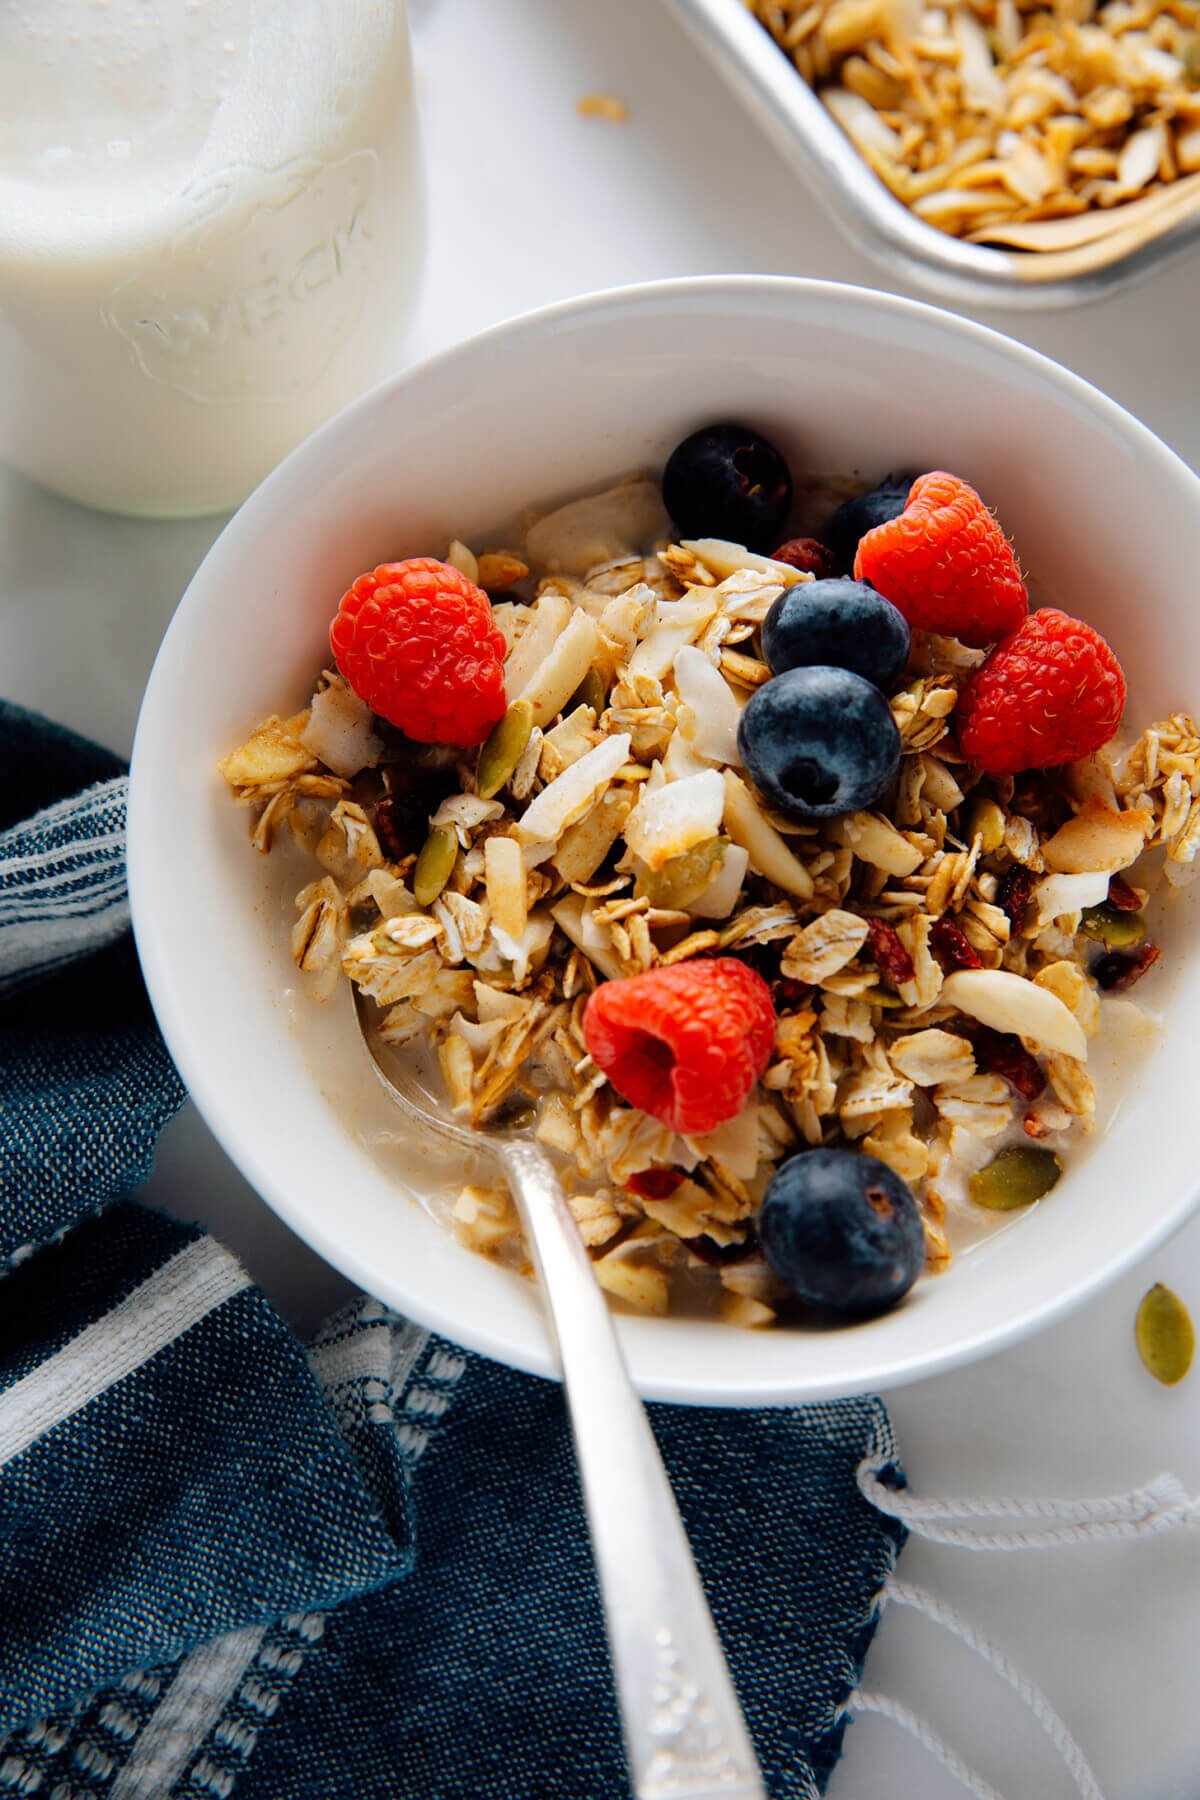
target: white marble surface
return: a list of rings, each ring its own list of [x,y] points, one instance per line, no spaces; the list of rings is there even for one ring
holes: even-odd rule
[[[885,277],[841,240],[673,24],[650,0],[564,7],[556,0],[413,0],[433,224],[423,304],[398,364],[534,304],[632,280],[735,269],[805,274],[887,286]],[[1107,1800],[1195,1800],[1200,1791],[1200,1721],[1193,1674],[1200,1657],[1196,1534],[1187,1530],[1146,1543],[990,1557],[910,1543],[902,1571],[960,1609],[1040,1683],[1087,1750]],[[1171,1392],[1151,1382],[1134,1355],[1131,1324],[1140,1294],[1164,1278],[1200,1311],[1200,1220],[1067,1323],[989,1362],[888,1396],[913,1487],[927,1493],[1091,1494],[1116,1492],[1169,1468],[1200,1492],[1200,1372]],[[178,598],[222,521],[151,524],[91,515],[0,470],[0,691],[125,751],[156,646]],[[985,317],[1103,386],[1200,467],[1195,316],[1200,257],[1193,256],[1124,298],[1068,315]],[[928,1623],[899,1613],[885,1620],[870,1658],[868,1683],[923,1711],[1008,1800],[1057,1800],[1075,1791],[1047,1741],[1007,1688]],[[167,1131],[149,1195],[181,1216],[201,1218],[241,1253],[286,1314],[304,1330],[342,1297],[346,1283],[287,1232],[240,1179],[190,1110]],[[963,1790],[886,1721],[856,1722],[830,1789],[833,1800],[949,1800]],[[619,93],[631,110],[625,127],[578,118],[575,99],[593,89]],[[1120,495],[1096,494],[1097,505],[1120,505]]]

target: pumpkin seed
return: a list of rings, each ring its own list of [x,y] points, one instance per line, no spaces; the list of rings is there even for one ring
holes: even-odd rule
[[[999,805],[993,800],[977,795],[972,797],[968,803],[964,820],[964,841],[969,845],[977,835],[981,840],[981,853],[985,855],[993,853],[1002,846],[1005,836],[1005,816]]]
[[[418,855],[413,875],[413,894],[419,906],[425,908],[432,906],[445,887],[452,873],[458,853],[458,842],[454,830],[444,827],[435,827],[428,835]]]
[[[490,733],[480,750],[476,771],[476,793],[483,799],[492,799],[511,777],[529,740],[532,731],[533,711],[531,703],[521,698],[512,704]]]
[[[536,1106],[525,1096],[509,1093],[484,1120],[485,1128],[500,1131],[519,1131],[531,1128],[536,1122],[538,1116]]]
[[[1146,933],[1145,920],[1139,912],[1117,910],[1106,903],[1082,909],[1080,930],[1087,936],[1114,949],[1129,948],[1142,942]]]
[[[969,1177],[968,1191],[972,1200],[990,1210],[1002,1211],[1015,1210],[1030,1204],[1051,1190],[1064,1171],[1059,1155],[1046,1149],[1014,1146],[1000,1152],[992,1162]]]
[[[897,994],[885,988],[877,988],[866,993],[863,997],[869,1005],[878,1007],[885,1010],[902,1008],[905,1004],[904,1000]]]
[[[607,690],[602,677],[597,669],[593,667],[587,673],[574,693],[564,707],[562,715],[565,719],[582,704],[592,708],[598,718],[607,706]]]
[[[1195,1346],[1194,1327],[1187,1308],[1177,1295],[1163,1283],[1158,1283],[1145,1294],[1138,1308],[1135,1331],[1138,1351],[1144,1365],[1155,1379],[1166,1385],[1175,1385],[1186,1375],[1192,1363]]]
[[[658,870],[644,870],[637,877],[634,890],[636,898],[646,897],[655,908],[677,910],[698,899],[715,877],[724,859],[727,841],[718,837],[703,842],[664,863]]]

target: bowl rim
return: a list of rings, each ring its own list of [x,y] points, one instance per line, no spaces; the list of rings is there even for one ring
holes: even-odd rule
[[[740,298],[801,298],[905,318],[998,355],[1056,389],[1193,492],[1200,511],[1200,475],[1128,410],[1082,377],[1006,334],[928,303],[864,286],[806,277],[739,273],[680,277],[604,288],[523,312],[457,341],[385,379],[325,421],[272,470],[222,528],[184,590],[157,652],[138,713],[130,769],[127,835],[127,866],[132,926],[141,967],[156,1018],[191,1100],[217,1142],[256,1192],[302,1241],[369,1294],[379,1271],[367,1245],[348,1244],[322,1221],[300,1216],[262,1150],[228,1123],[217,1081],[178,1006],[168,935],[155,907],[149,772],[160,713],[165,717],[163,682],[188,625],[188,596],[226,560],[238,558],[260,530],[261,516],[310,464],[320,466],[329,446],[411,383],[451,365],[460,357],[503,346],[504,341],[641,308],[729,306]],[[681,1374],[633,1378],[644,1397],[677,1403],[731,1406],[794,1404],[894,1388],[953,1370],[1004,1349],[1075,1311],[1148,1255],[1185,1223],[1200,1202],[1200,1173],[1192,1189],[1126,1246],[1056,1297],[1017,1308],[1004,1322],[892,1361],[849,1385],[833,1376],[805,1380],[801,1392],[793,1371],[722,1383]],[[470,1350],[533,1374],[559,1379],[557,1360],[545,1328],[523,1354],[475,1317],[463,1318],[417,1292],[410,1317]],[[615,1314],[619,1337],[647,1322]]]

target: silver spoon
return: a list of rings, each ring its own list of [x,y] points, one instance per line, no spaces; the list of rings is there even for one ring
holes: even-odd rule
[[[640,1400],[633,1389],[610,1315],[551,1161],[533,1136],[523,1130],[465,1126],[452,1121],[445,1102],[424,1088],[413,1070],[378,1037],[374,1005],[353,989],[358,1022],[376,1074],[390,1096],[412,1122],[472,1152],[484,1147],[499,1161],[511,1188],[533,1256],[559,1354],[605,1619],[633,1791],[637,1800],[769,1800],[668,1479]]]

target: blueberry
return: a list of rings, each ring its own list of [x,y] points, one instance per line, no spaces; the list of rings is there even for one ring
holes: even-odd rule
[[[738,746],[745,768],[768,805],[789,817],[808,820],[830,818],[873,806],[895,778],[900,760],[900,738],[885,698],[868,680],[848,670],[820,665],[789,670],[762,685],[745,705],[738,731]]]
[[[662,478],[663,502],[681,537],[711,536],[728,539],[759,550],[776,541],[791,504],[792,484],[787,465],[778,451],[764,438],[743,425],[725,423],[706,426],[683,440],[669,457]]]
[[[856,550],[861,537],[868,531],[896,517],[903,511],[912,485],[919,476],[909,473],[891,474],[875,489],[846,501],[835,512],[826,525],[823,536],[845,570],[852,570]]]
[[[892,1306],[911,1288],[923,1268],[925,1256],[924,1232],[916,1202],[907,1184],[883,1162],[865,1153],[821,1147],[794,1156],[778,1168],[764,1195],[759,1222],[760,1245],[772,1270],[802,1301],[844,1315],[866,1315]]]
[[[763,656],[775,675],[791,668],[823,664],[850,670],[886,691],[907,663],[911,640],[909,627],[901,612],[868,584],[845,577],[796,584],[785,591],[768,611],[762,630]]]

